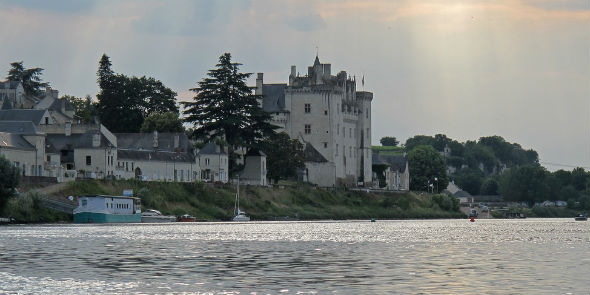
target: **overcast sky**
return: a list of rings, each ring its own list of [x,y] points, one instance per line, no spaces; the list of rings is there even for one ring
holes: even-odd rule
[[[104,52],[111,57],[114,71],[128,75],[152,76],[174,90],[185,100],[192,97],[188,89],[194,87],[216,63],[221,53],[230,52],[245,72],[265,72],[265,83],[287,82],[291,64],[303,75],[318,51],[321,63],[331,63],[333,72],[344,70],[357,77],[359,90],[361,77],[365,77],[364,90],[373,91],[373,145],[383,136],[395,136],[403,142],[411,136],[441,133],[460,141],[475,140],[482,136],[498,135],[537,151],[544,166],[551,170],[562,169],[572,170],[570,166],[590,167],[590,9],[588,0],[457,1],[441,0],[391,1],[387,0],[349,1],[286,1],[266,0],[168,1],[0,0],[0,77],[4,77],[12,61],[24,61],[25,67],[43,67],[43,79],[64,94],[79,96],[97,95],[96,72],[99,58]]]

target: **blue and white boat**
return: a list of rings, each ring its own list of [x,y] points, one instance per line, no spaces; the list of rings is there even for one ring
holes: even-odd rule
[[[141,203],[139,198],[126,196],[94,195],[78,196],[78,207],[74,209],[74,223],[128,223],[141,222]]]

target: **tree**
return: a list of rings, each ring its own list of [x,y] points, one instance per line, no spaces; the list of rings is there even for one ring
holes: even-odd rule
[[[549,199],[550,193],[550,188],[547,182],[548,174],[544,167],[537,165],[524,165],[526,166],[515,167],[502,174],[499,184],[499,191],[506,201],[523,201],[531,204],[535,202],[541,202]]]
[[[267,156],[267,164],[268,178],[273,180],[276,185],[279,179],[287,179],[285,178],[296,176],[297,170],[305,167],[303,149],[303,145],[298,139],[291,139],[285,132],[272,135],[260,143],[261,149]]]
[[[446,166],[443,157],[431,146],[420,145],[413,148],[408,154],[408,161],[410,177],[410,189],[427,191],[431,189],[438,192],[439,192],[447,188],[448,182],[448,177],[446,174]],[[429,188],[429,184],[433,184],[432,187]]]
[[[42,82],[41,76],[44,69],[42,68],[35,68],[25,69],[22,61],[10,63],[11,67],[8,73],[7,80],[12,81],[17,81],[22,83],[25,93],[30,96],[39,96],[41,88],[48,87],[50,83]]]
[[[382,146],[397,146],[399,142],[396,138],[397,137],[385,137],[381,138],[380,142]]]
[[[113,132],[139,132],[145,118],[152,113],[159,113],[172,112],[178,114],[178,108],[175,102],[176,93],[163,85],[160,81],[150,77],[130,77],[120,74],[116,74],[112,71],[109,57],[104,53],[99,62],[99,67],[97,74],[100,91],[97,96],[98,100],[98,111],[102,124]]]
[[[2,155],[0,155],[0,213],[2,213],[8,199],[14,195],[14,189],[19,185],[20,177],[19,168],[14,166],[13,164]]]
[[[421,135],[417,135],[413,137],[406,140],[405,147],[407,152],[411,151],[414,147],[421,145],[427,145],[432,146],[435,139],[431,136]]]
[[[499,184],[497,180],[493,178],[487,178],[483,183],[480,190],[480,194],[485,195],[497,195],[498,193],[498,188]]]
[[[229,146],[230,173],[235,172],[235,163],[236,157],[234,151],[237,146],[251,146],[265,137],[273,133],[274,127],[269,123],[270,115],[262,110],[258,102],[258,96],[252,94],[253,87],[247,86],[246,80],[252,73],[240,73],[238,67],[242,64],[231,62],[231,54],[225,53],[219,57],[219,61],[215,69],[209,70],[208,76],[198,83],[198,87],[190,90],[196,93],[192,102],[183,102],[185,118],[185,122],[193,124],[192,136],[208,141],[215,137],[224,137]]]
[[[480,189],[484,181],[484,175],[482,171],[478,169],[469,168],[465,168],[456,172],[453,176],[456,184],[464,190],[468,192],[473,195],[480,195]]]
[[[173,133],[184,132],[184,127],[182,126],[182,122],[178,115],[173,112],[167,112],[162,114],[160,113],[152,113],[145,119],[143,123],[140,131],[143,133],[147,133],[155,131],[162,132],[171,132]]]
[[[92,102],[92,98],[88,95],[84,98],[77,97],[69,95],[64,95],[59,99],[65,99],[69,100],[72,105],[74,109],[74,119],[76,119],[86,123],[90,123],[93,122],[93,118],[98,115],[97,108],[97,102]]]

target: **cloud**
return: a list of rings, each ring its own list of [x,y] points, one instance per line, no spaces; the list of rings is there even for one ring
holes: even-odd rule
[[[292,28],[298,31],[305,32],[309,32],[318,30],[326,28],[326,23],[324,19],[318,14],[312,14],[310,15],[306,15],[295,18],[286,22]]]
[[[73,13],[88,12],[92,10],[96,3],[96,0],[64,0],[58,1],[36,0],[3,0],[0,4],[8,7],[44,11],[48,11],[60,13]]]

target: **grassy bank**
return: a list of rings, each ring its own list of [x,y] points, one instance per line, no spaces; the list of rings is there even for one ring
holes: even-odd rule
[[[455,208],[452,198],[442,195],[417,195],[412,193],[396,194],[392,193],[382,194],[355,191],[318,189],[310,186],[302,185],[297,187],[273,188],[246,186],[240,186],[240,207],[254,220],[279,220],[288,217],[303,220],[332,219],[338,220],[347,219],[413,219],[436,218],[460,218],[466,216]],[[123,180],[119,181],[78,181],[70,183],[61,190],[52,195],[65,202],[70,195],[75,196],[87,194],[105,194],[120,195],[124,189],[133,189],[134,195],[141,198],[143,209],[156,209],[165,214],[179,215],[190,214],[201,220],[230,220],[233,214],[235,195],[235,185],[211,186],[201,183],[178,183],[144,182]]]

